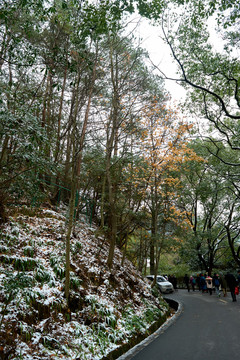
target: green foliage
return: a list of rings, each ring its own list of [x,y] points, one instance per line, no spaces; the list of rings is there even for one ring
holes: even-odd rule
[[[65,276],[65,269],[63,265],[63,262],[62,262],[57,258],[53,256],[53,257],[50,258],[50,263],[52,267],[54,272],[58,278],[63,279]]]
[[[145,332],[146,330],[146,326],[144,322],[143,318],[142,318],[135,314],[129,312],[128,317],[125,322],[127,324],[125,325],[127,330],[131,332],[129,333],[136,334],[140,334]]]
[[[45,270],[41,267],[38,267],[36,271],[35,276],[36,281],[37,281],[42,284],[47,283],[51,286],[54,286],[55,284],[55,280],[50,273]]]
[[[158,308],[148,308],[145,313],[145,317],[147,322],[150,324],[151,324],[155,321],[159,320],[159,319],[162,315],[162,311]]]
[[[6,279],[3,284],[8,293],[12,292],[16,293],[20,288],[22,290],[28,288],[32,288],[34,285],[35,281],[33,277],[34,276],[29,275],[24,272],[19,272],[16,274],[10,272],[6,272]]]
[[[72,253],[76,255],[81,254],[82,245],[80,241],[77,241],[74,245],[72,249]]]
[[[28,343],[31,339],[33,334],[33,330],[30,326],[26,326],[28,325],[22,323],[21,321],[19,324],[20,332],[20,333],[22,340]]]
[[[2,160],[2,171],[0,175],[0,182],[1,186],[6,188],[17,197],[27,196],[31,199],[34,197],[43,199],[45,195],[41,193],[39,187],[40,181],[36,175],[36,169],[39,173],[48,167],[48,171],[51,168],[50,163],[46,162],[40,143],[43,147],[47,140],[44,130],[36,117],[32,115],[30,111],[24,106],[18,107],[18,111],[14,115],[2,105],[0,108],[0,138],[12,138],[12,145],[15,151],[10,154],[5,153],[5,155]]]
[[[78,290],[82,282],[78,277],[71,273],[70,274],[70,289],[72,289],[76,291]]]
[[[157,285],[155,285],[155,286],[151,288],[152,295],[157,298],[159,297],[159,289]]]
[[[189,263],[189,258],[191,257],[186,258],[182,257],[182,248],[179,243],[176,251],[171,252],[167,253],[163,253],[160,260],[158,273],[160,274],[175,275],[176,277],[183,276],[187,273],[189,273],[190,269],[192,268],[190,264]],[[188,238],[187,243],[188,244],[189,243],[189,239]],[[185,244],[185,242],[184,242],[180,244]]]
[[[185,262],[194,270],[202,269],[207,272],[214,266],[219,267],[223,266],[224,260],[224,256],[230,244],[227,243],[226,239],[231,239],[238,238],[238,231],[236,231],[239,221],[238,210],[239,202],[234,193],[233,176],[235,170],[229,165],[223,163],[219,158],[214,155],[214,143],[206,141],[195,141],[192,145],[197,153],[205,158],[206,161],[198,164],[190,163],[182,170],[182,184],[180,205],[188,211],[188,218],[192,225],[192,231],[186,234],[185,240],[181,244],[181,248],[180,253]],[[230,148],[222,143],[219,146],[219,156],[226,159],[229,155]],[[226,224],[228,224],[228,237],[227,234],[227,229]],[[237,210],[233,214],[233,209]]]
[[[22,271],[30,271],[37,267],[37,262],[36,260],[31,258],[13,257],[6,255],[2,255],[0,259],[0,261],[4,264],[11,264],[15,270]]]
[[[47,335],[46,335],[42,337],[42,343],[45,348],[46,346],[46,348],[51,350],[52,349],[61,349],[62,347],[59,341],[54,338]]]
[[[34,256],[34,252],[35,252],[34,248],[30,247],[32,246],[27,246],[23,249],[24,253],[24,257],[25,256],[33,258]]]
[[[37,265],[37,263],[35,259],[27,258],[16,258],[14,262],[14,268],[17,270],[26,271],[30,271],[34,269]]]
[[[115,310],[111,308],[104,303],[98,301],[98,299],[93,296],[91,296],[86,299],[88,303],[89,303],[91,308],[91,312],[92,316],[96,316],[99,322],[100,321],[101,322],[102,321],[112,328],[115,329],[117,323],[117,319],[116,315],[113,311]]]
[[[150,19],[158,20],[163,12],[164,8],[165,10],[166,1],[162,0],[150,0],[152,1],[144,0],[139,0],[136,5],[140,15]]]

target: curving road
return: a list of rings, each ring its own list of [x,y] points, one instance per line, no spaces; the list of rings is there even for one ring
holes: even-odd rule
[[[203,294],[198,291],[188,293],[187,290],[180,290],[168,296],[168,297],[180,302],[180,310],[177,316],[164,326],[153,336],[138,346],[119,358],[119,360],[199,360],[240,360],[240,294],[237,298],[237,302],[232,302],[230,293],[225,297],[218,298],[215,293],[211,297],[208,293]]]

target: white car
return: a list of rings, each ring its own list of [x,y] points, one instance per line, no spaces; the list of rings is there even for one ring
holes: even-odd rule
[[[160,275],[157,275],[156,282],[158,286],[161,293],[172,293],[174,290],[172,283],[171,283],[164,277]],[[154,280],[154,275],[148,275],[146,278],[152,281]]]

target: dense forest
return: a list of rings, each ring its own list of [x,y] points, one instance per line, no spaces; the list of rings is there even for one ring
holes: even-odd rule
[[[153,331],[173,313],[154,286],[143,279],[146,274],[175,274],[179,279],[186,273],[236,272],[240,265],[240,186],[239,181],[240,155],[240,68],[239,55],[240,33],[240,3],[235,0],[0,0],[0,304],[0,359],[72,359],[99,360],[116,358]],[[160,61],[155,64],[136,35],[137,17],[149,22],[162,41],[155,45]],[[164,41],[177,67],[177,75],[171,76],[161,68],[161,57],[166,48],[161,46]],[[186,95],[181,103],[176,105],[166,89],[166,81],[181,84]]]
[[[68,220],[66,230],[66,297],[69,293],[69,284],[71,235],[74,231],[74,224],[81,214],[86,214],[89,223],[95,222],[110,245],[107,260],[108,268],[112,267],[115,247],[118,246],[143,274],[150,260],[150,273],[157,273],[163,254],[173,254],[173,270],[181,263],[187,264],[192,271],[204,270],[211,274],[213,269],[234,269],[240,266],[239,219],[239,122],[240,118],[239,77],[239,5],[237,1],[168,1],[124,0],[120,1],[30,0],[1,0],[0,11],[0,213],[2,224],[7,221],[10,207],[26,204],[37,207],[42,205],[57,208],[63,203],[68,205]],[[138,45],[133,31],[127,32],[129,17],[134,12],[154,23],[168,45],[179,71],[176,79],[187,91],[185,104],[172,106],[164,82],[168,77],[157,65],[149,65],[147,52]],[[219,42],[219,48],[212,42],[208,22],[213,19]]]

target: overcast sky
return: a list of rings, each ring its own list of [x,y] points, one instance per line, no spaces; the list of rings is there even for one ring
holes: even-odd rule
[[[140,45],[147,50],[150,56],[152,62],[156,65],[164,72],[167,77],[172,78],[176,78],[177,76],[176,71],[177,67],[172,58],[170,54],[170,50],[168,46],[164,42],[161,38],[161,29],[155,26],[152,26],[146,19],[141,19],[139,24],[135,29],[135,26],[139,19],[139,17],[135,16],[129,25],[129,29],[134,28],[134,35],[138,38],[142,39]],[[179,85],[175,81],[169,80],[165,80],[165,86],[171,95],[173,101],[176,100],[177,101],[185,97],[185,90]]]
[[[129,29],[134,29],[134,35],[138,38],[142,39],[141,43],[141,47],[146,49],[149,53],[151,59],[154,64],[158,66],[165,75],[169,78],[178,78],[180,77],[176,74],[177,66],[171,56],[169,46],[165,44],[161,37],[161,28],[156,26],[151,25],[149,21],[142,18],[140,22],[139,23],[140,18],[139,16],[133,16],[129,24]],[[184,99],[186,92],[181,85],[174,81],[170,80],[165,80],[165,85],[166,89],[170,92],[173,102],[174,100],[178,101]],[[223,51],[224,43],[222,39],[219,34],[215,31],[216,21],[211,17],[208,22],[209,23],[210,39],[210,43],[214,46],[215,50],[221,52]],[[139,25],[135,28],[137,22]]]

